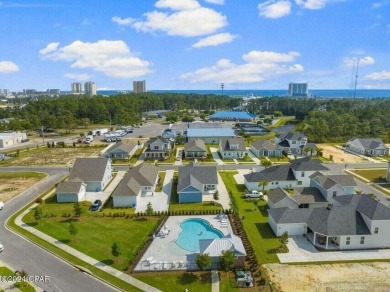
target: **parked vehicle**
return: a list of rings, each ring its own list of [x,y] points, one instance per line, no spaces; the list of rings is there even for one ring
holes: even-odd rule
[[[4,249],[4,246],[0,243],[0,251],[1,253]]]
[[[253,190],[249,193],[245,193],[244,196],[246,198],[263,198],[263,193],[255,190]]]
[[[2,210],[4,206],[4,204],[1,200],[0,202],[0,210]]]
[[[0,158],[1,162],[3,160],[5,160],[5,155],[2,153],[0,153]]]
[[[98,211],[102,205],[102,201],[100,200],[95,200],[93,204],[91,205],[90,210],[93,211]]]
[[[91,135],[89,135],[85,137],[84,143],[86,144],[90,144],[93,140],[93,136]]]
[[[89,131],[89,135],[95,136],[97,135],[99,136],[105,134],[109,132],[109,129],[107,128],[100,128],[102,129],[97,129]]]

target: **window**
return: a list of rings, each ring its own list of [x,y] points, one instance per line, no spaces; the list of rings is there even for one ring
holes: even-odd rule
[[[337,194],[337,191],[333,191],[333,196],[334,198]]]
[[[303,171],[301,174],[301,177],[304,177],[305,175],[305,173]]]
[[[375,229],[374,233],[377,234],[379,233],[379,227],[375,227]]]
[[[302,181],[298,181],[297,184],[298,185],[302,185]]]
[[[296,140],[292,140],[292,143],[290,144],[296,144]]]
[[[364,236],[361,236],[360,240],[360,244],[364,244],[365,238]]]
[[[159,150],[159,146],[157,145],[155,145],[154,148],[154,150]]]
[[[350,245],[350,237],[347,237],[346,240],[346,245]]]

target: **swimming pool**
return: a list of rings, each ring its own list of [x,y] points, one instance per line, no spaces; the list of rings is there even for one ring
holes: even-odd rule
[[[196,218],[192,218],[182,222],[180,225],[182,230],[177,239],[176,244],[183,249],[192,252],[199,252],[199,239],[212,239],[221,238],[224,236],[222,232],[210,226],[209,222],[203,219]]]

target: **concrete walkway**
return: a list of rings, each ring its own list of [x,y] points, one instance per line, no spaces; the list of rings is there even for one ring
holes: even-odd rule
[[[390,259],[390,249],[364,250],[359,250],[327,251],[325,252],[319,251],[310,243],[306,237],[300,236],[292,236],[289,240],[287,245],[289,249],[289,253],[281,254],[277,254],[278,257],[281,263],[304,262],[325,262],[329,261],[334,262],[340,261],[355,260],[359,261],[362,260],[369,260]]]
[[[176,152],[176,159],[178,158],[181,160],[175,160],[174,165],[181,166],[182,164],[182,152],[184,151],[184,147],[177,147]]]
[[[218,179],[218,184],[217,189],[219,197],[219,199],[218,200],[214,200],[212,195],[208,200],[205,201],[213,201],[218,203],[222,206],[224,210],[232,208],[231,207],[231,202],[229,194],[224,183],[223,182],[222,178],[219,173],[217,173]]]
[[[217,165],[222,165],[224,164],[222,160],[220,158],[218,153],[218,149],[216,148],[210,147],[210,151],[212,155],[214,160],[217,162]]]
[[[32,206],[23,212],[16,218],[15,223],[27,231],[37,236],[51,244],[74,256],[87,263],[94,266],[99,269],[112,275],[144,291],[153,292],[159,292],[161,291],[143,282],[111,267],[102,262],[96,260],[57,240],[22,222],[22,218],[39,204],[33,204]]]
[[[247,147],[247,152],[249,157],[258,165],[260,165],[261,162],[260,161],[255,155],[251,152],[249,147]]]
[[[214,271],[210,272],[212,273],[212,292],[219,292],[220,288],[219,290],[219,276],[218,271]]]

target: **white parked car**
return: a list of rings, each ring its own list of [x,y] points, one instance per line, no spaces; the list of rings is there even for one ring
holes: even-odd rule
[[[0,202],[0,210],[2,210],[4,206],[4,204],[1,200]]]
[[[1,253],[4,249],[4,246],[0,243],[0,251]]]

